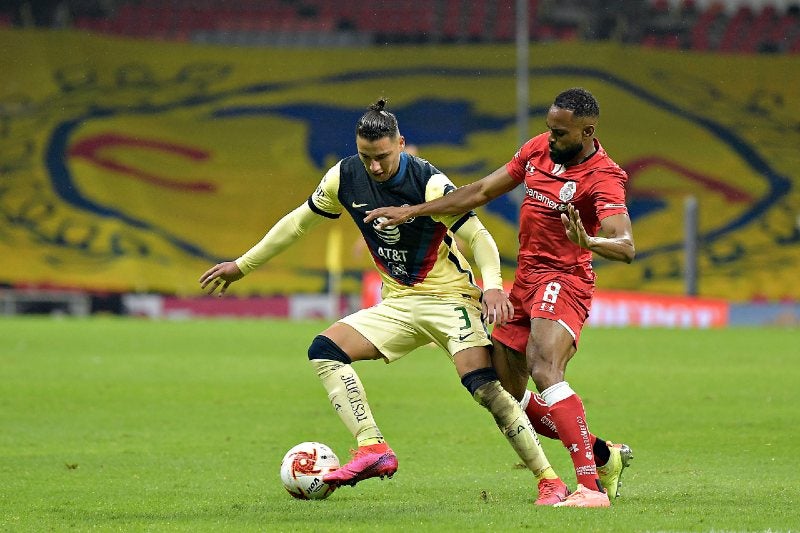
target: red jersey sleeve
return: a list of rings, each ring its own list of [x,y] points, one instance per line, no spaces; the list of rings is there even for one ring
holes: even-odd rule
[[[612,215],[623,213],[627,213],[627,209],[625,201],[625,184],[627,180],[627,175],[623,170],[618,168],[614,171],[600,170],[595,172],[593,178],[592,196],[594,200],[594,205],[598,221]]]
[[[524,181],[526,173],[526,167],[528,162],[531,157],[533,150],[533,146],[535,138],[533,138],[526,142],[516,153],[513,157],[506,165],[506,169],[510,176],[516,181],[520,183]]]

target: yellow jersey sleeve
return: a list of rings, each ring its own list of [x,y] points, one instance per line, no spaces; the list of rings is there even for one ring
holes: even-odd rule
[[[254,270],[291,245],[324,219],[313,212],[307,202],[300,206],[279,220],[258,243],[235,261],[242,273],[246,275]]]
[[[318,209],[321,215],[331,218],[337,217],[345,210],[339,200],[338,195],[340,180],[341,161],[328,170],[314,192],[309,199],[312,209]]]
[[[257,244],[236,260],[237,265],[243,274],[247,274],[268,261],[273,257],[287,248],[326,218],[338,218],[344,209],[338,199],[338,191],[340,179],[340,161],[325,174],[308,201],[280,219]]]
[[[454,233],[470,246],[476,265],[480,271],[483,284],[483,290],[503,288],[499,251],[493,238],[473,212],[464,214],[431,216],[433,219],[444,224],[449,228],[456,228]],[[429,201],[441,197],[455,189],[454,184],[443,174],[434,174],[427,183],[425,199]]]
[[[455,234],[468,244],[471,249],[475,263],[481,273],[483,290],[496,289],[503,289],[501,270],[501,263],[498,249],[496,243],[491,235],[476,216],[471,216],[459,227]]]
[[[426,202],[442,197],[447,193],[457,188],[446,175],[439,173],[431,176],[426,186],[425,197]],[[458,215],[430,215],[433,220],[444,224],[449,228],[464,216],[460,214]]]

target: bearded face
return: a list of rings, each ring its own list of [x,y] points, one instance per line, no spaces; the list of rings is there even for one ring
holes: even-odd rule
[[[587,152],[591,149],[592,137],[594,130],[594,119],[590,117],[575,117],[573,111],[551,106],[547,116],[546,124],[550,132],[548,141],[549,145],[549,155],[552,161],[556,164],[568,165],[577,163],[582,153]]]
[[[583,149],[583,144],[579,142],[565,147],[557,148],[554,143],[549,143],[549,154],[552,161],[557,164],[565,164],[571,162]]]

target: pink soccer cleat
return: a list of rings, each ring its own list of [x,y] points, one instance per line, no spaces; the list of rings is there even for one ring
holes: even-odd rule
[[[555,504],[554,507],[610,507],[610,501],[608,495],[604,492],[597,491],[589,489],[578,483],[577,489],[563,501]]]
[[[374,477],[392,477],[398,468],[398,462],[396,456],[386,443],[382,443],[366,446],[361,446],[353,452],[351,461],[339,468],[323,476],[323,482],[331,486],[354,485],[363,480]]]
[[[538,484],[539,495],[535,502],[535,505],[551,506],[557,503],[564,501],[570,494],[569,490],[565,483],[559,478],[554,479],[541,479]]]

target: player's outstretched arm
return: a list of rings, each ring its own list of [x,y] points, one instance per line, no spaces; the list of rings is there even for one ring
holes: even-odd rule
[[[593,252],[609,260],[620,261],[631,263],[635,256],[635,249],[630,218],[625,214],[617,214],[604,218],[601,222],[601,231],[605,236],[590,236],[585,229],[579,215],[579,211],[569,203],[567,213],[562,213],[561,218],[568,238],[574,243]]]
[[[235,261],[224,262],[216,265],[204,273],[199,280],[202,289],[209,287],[208,294],[214,293],[216,289],[220,289],[219,296],[223,295],[231,283],[240,279],[263,264],[301,238],[312,228],[320,223],[325,218],[312,211],[309,205],[305,203],[279,220],[258,243]]]
[[[505,165],[489,175],[477,181],[457,189],[440,198],[417,205],[398,207],[381,207],[368,211],[364,221],[368,223],[380,218],[379,228],[399,225],[413,217],[427,215],[441,215],[465,213],[476,207],[486,204],[491,200],[515,188],[519,184],[507,173]]]
[[[503,288],[499,251],[493,238],[476,216],[471,216],[465,223],[460,226],[456,233],[461,238],[470,246],[476,265],[480,270],[483,283],[482,312],[488,323],[503,324],[512,319],[514,314],[513,306]]]

